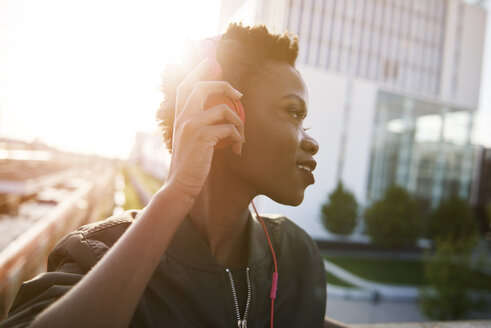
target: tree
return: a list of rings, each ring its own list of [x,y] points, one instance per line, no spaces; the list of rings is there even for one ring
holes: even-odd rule
[[[366,226],[366,231],[375,245],[385,248],[399,248],[405,246],[414,244],[420,234],[421,228],[421,221],[419,208],[418,204],[404,188],[397,186],[392,186],[386,192],[384,198],[376,202],[366,209],[364,215]]]
[[[329,195],[329,199],[327,203],[323,205],[321,210],[322,214],[322,221],[326,229],[333,233],[337,234],[348,235],[352,233],[357,223],[357,217],[358,205],[355,196],[349,191],[344,188],[342,182],[339,182],[335,190]]]
[[[437,239],[435,254],[431,256],[427,253],[424,259],[424,267],[427,287],[420,289],[420,305],[425,315],[431,319],[442,320],[453,320],[465,318],[465,316],[470,310],[484,307],[485,303],[482,297],[475,299],[470,295],[470,287],[472,286],[476,276],[470,268],[471,262],[470,252],[472,240],[458,240],[459,247],[455,247],[455,242],[449,238]]]
[[[451,197],[451,198],[440,203],[440,205],[430,214],[428,225],[428,233],[430,238],[434,241],[444,239],[454,243],[455,247],[473,247],[477,241],[478,226],[471,209],[464,200],[456,197]]]

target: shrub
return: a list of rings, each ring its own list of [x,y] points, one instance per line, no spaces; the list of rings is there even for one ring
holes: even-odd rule
[[[396,186],[388,188],[383,199],[376,202],[366,209],[364,215],[366,226],[366,231],[375,245],[385,248],[399,248],[405,246],[413,245],[420,235],[421,227],[421,222],[419,208],[418,204],[404,188]]]
[[[357,217],[358,205],[355,196],[349,191],[343,188],[342,182],[339,182],[336,188],[329,196],[329,200],[323,205],[321,210],[322,214],[322,222],[327,230],[335,234],[348,235],[352,233],[357,223]]]
[[[443,239],[448,240],[454,244],[457,249],[460,247],[473,247],[477,239],[478,226],[471,209],[464,200],[456,197],[451,198],[440,203],[440,204],[432,213],[429,218],[428,227],[428,233],[430,238],[435,241]]]
[[[482,295],[475,299],[470,295],[470,287],[476,274],[470,268],[471,262],[470,251],[470,246],[471,240],[458,240],[459,247],[455,247],[455,242],[450,239],[438,239],[436,243],[436,250],[434,255],[426,254],[424,260],[425,276],[428,287],[420,289],[420,306],[426,316],[432,319],[439,320],[453,320],[465,318],[466,315],[470,310],[482,308],[486,305]]]

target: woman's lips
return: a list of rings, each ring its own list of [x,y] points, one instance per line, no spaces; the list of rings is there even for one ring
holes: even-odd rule
[[[301,173],[304,178],[310,183],[308,184],[313,184],[315,183],[315,179],[313,174],[311,171],[310,167],[297,164],[297,168]]]

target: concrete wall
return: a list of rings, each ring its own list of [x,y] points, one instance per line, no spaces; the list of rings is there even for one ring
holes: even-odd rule
[[[353,90],[350,109],[348,119],[346,148],[345,157],[343,163],[342,180],[347,188],[351,189],[359,202],[365,203],[367,198],[367,186],[370,167],[370,159],[372,148],[372,137],[374,128],[375,116],[375,110],[378,89],[374,83],[361,80],[357,80],[353,85]]]
[[[459,69],[459,81],[456,102],[463,105],[465,107],[469,107],[474,109],[478,107],[480,85],[484,48],[484,41],[486,26],[486,12],[481,8],[469,5],[467,5],[464,13],[463,22],[463,27],[461,45],[463,50],[461,55]]]
[[[447,11],[444,46],[440,95],[440,99],[446,102],[454,103],[456,106],[474,109],[478,107],[480,82],[482,63],[486,21],[486,11],[479,7],[463,3],[456,0],[448,0],[447,5]]]

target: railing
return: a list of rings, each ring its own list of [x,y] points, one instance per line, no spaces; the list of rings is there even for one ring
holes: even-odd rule
[[[83,183],[65,200],[60,203],[0,253],[0,320],[5,316],[22,282],[29,279],[46,269],[47,256],[51,250],[64,235],[91,220],[99,218],[101,212],[106,212],[110,208],[101,208],[111,206],[114,190],[114,170],[107,168],[99,176]],[[101,201],[107,197],[111,197],[111,202]]]

